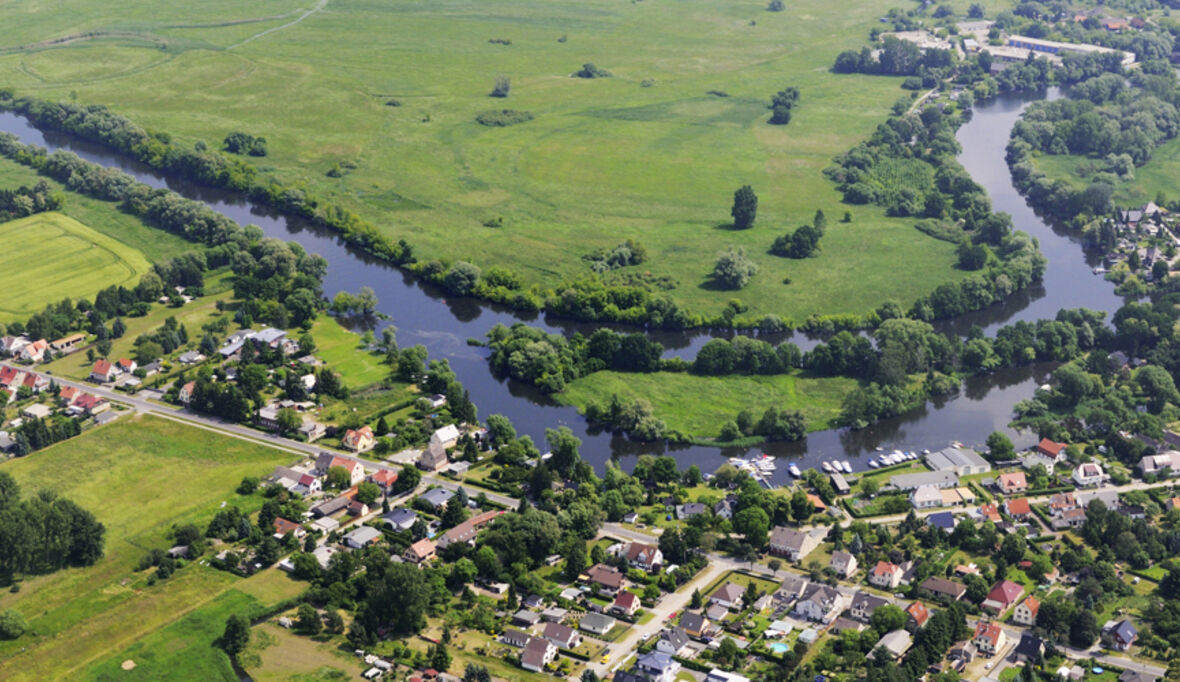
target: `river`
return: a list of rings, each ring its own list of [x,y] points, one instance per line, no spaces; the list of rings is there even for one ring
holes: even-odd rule
[[[40,130],[12,112],[0,112],[0,129],[15,134],[25,143],[71,151],[92,162],[118,167],[152,187],[168,187],[189,198],[200,201],[242,224],[256,224],[269,236],[296,241],[310,252],[321,254],[329,263],[323,287],[327,296],[368,285],[379,294],[379,311],[392,318],[401,345],[424,344],[433,358],[446,357],[484,416],[498,412],[510,418],[520,434],[529,434],[543,447],[544,429],[567,425],[583,440],[582,456],[600,469],[609,458],[617,457],[627,469],[638,454],[674,454],[683,466],[698,464],[705,471],[713,471],[726,457],[764,451],[783,459],[772,480],[785,481],[787,461],[817,468],[826,459],[848,459],[858,471],[877,449],[938,449],[955,440],[978,445],[994,430],[1007,431],[1019,447],[1033,442],[1033,436],[1006,429],[1014,402],[1030,397],[1051,370],[1047,364],[1009,370],[987,377],[970,379],[957,396],[932,402],[901,416],[855,432],[845,429],[814,432],[801,442],[769,444],[754,450],[636,443],[592,427],[572,408],[560,406],[530,386],[493,377],[488,369],[486,349],[467,345],[467,338],[481,338],[495,324],[521,321],[559,333],[593,330],[594,325],[525,314],[469,299],[447,299],[445,293],[342,243],[333,233],[249,202],[241,195],[166,177],[147,166],[66,134]],[[1122,305],[1111,284],[1094,274],[1079,241],[1038,217],[1013,187],[1003,155],[1010,129],[1028,102],[1036,98],[1005,97],[977,105],[972,118],[958,130],[962,164],[987,191],[996,210],[1010,212],[1016,227],[1035,237],[1049,262],[1043,282],[983,311],[939,325],[943,331],[962,333],[975,324],[990,332],[1007,322],[1054,317],[1059,308],[1086,307],[1112,312]],[[668,354],[689,357],[712,336],[731,333],[691,332],[651,332],[649,336],[665,345]],[[796,335],[786,337],[808,349],[816,341]]]

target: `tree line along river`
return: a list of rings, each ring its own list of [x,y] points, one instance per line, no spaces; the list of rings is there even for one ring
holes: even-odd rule
[[[1007,431],[1018,447],[1032,442],[1032,434],[1019,435],[1006,429],[1014,402],[1030,397],[1048,374],[1049,366],[1036,365],[968,379],[960,393],[858,431],[844,429],[815,432],[798,442],[768,444],[751,449],[635,443],[590,426],[572,407],[559,406],[531,386],[491,376],[484,349],[467,345],[467,338],[481,338],[497,323],[525,322],[558,333],[590,332],[598,325],[527,315],[471,299],[449,299],[444,292],[414,279],[390,265],[345,245],[332,233],[250,202],[243,196],[160,175],[158,171],[109,150],[62,133],[40,130],[16,114],[0,111],[0,130],[15,134],[25,143],[74,152],[86,160],[121,169],[149,186],[169,188],[242,224],[257,224],[267,236],[298,242],[309,252],[321,254],[329,263],[323,289],[328,296],[370,285],[381,299],[378,308],[397,328],[400,345],[424,344],[433,358],[447,358],[483,416],[496,412],[508,416],[521,434],[529,434],[542,446],[545,428],[568,425],[583,442],[581,455],[600,469],[610,457],[618,457],[627,469],[638,454],[674,454],[684,468],[693,463],[710,472],[728,458],[761,451],[784,459],[772,478],[786,479],[785,461],[796,462],[801,468],[818,467],[822,460],[847,458],[858,471],[877,448],[911,450],[942,448],[952,441],[980,443],[994,430]],[[989,308],[935,325],[940,331],[962,334],[975,325],[990,333],[1005,323],[1053,318],[1059,309],[1083,307],[1112,313],[1123,304],[1110,283],[1091,273],[1097,261],[1085,253],[1077,239],[1038,216],[1013,187],[1004,156],[1010,131],[1028,102],[1060,94],[1052,90],[1033,97],[1008,96],[976,104],[973,115],[956,133],[962,148],[959,161],[990,196],[995,210],[1011,213],[1015,227],[1034,236],[1048,261],[1043,281]],[[653,331],[648,335],[665,346],[667,354],[690,358],[711,337],[733,332],[685,331]],[[789,338],[806,351],[817,341],[797,334],[767,338],[773,342]]]

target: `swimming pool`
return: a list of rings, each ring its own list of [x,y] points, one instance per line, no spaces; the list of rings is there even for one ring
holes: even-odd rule
[[[780,655],[785,653],[789,650],[789,646],[787,644],[780,642],[776,642],[769,645],[768,649],[769,648],[771,652],[777,655]]]

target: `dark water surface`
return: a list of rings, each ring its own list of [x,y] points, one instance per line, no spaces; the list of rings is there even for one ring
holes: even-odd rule
[[[959,396],[930,403],[907,414],[855,432],[844,429],[817,432],[798,443],[772,444],[752,450],[696,446],[667,448],[658,444],[637,444],[591,427],[573,408],[559,406],[531,386],[493,377],[487,367],[485,349],[466,345],[467,338],[481,338],[494,324],[522,321],[557,333],[589,332],[598,326],[521,313],[470,299],[449,300],[438,288],[415,281],[396,269],[342,243],[335,234],[246,201],[241,195],[166,177],[148,166],[68,135],[36,129],[27,120],[9,112],[0,112],[0,130],[16,134],[24,143],[71,151],[90,161],[120,168],[152,187],[168,187],[241,223],[258,225],[266,235],[295,241],[329,262],[323,288],[329,298],[342,290],[354,291],[367,284],[380,297],[379,311],[391,317],[401,345],[424,344],[433,358],[446,357],[484,416],[496,412],[508,416],[521,434],[529,434],[543,447],[544,429],[567,425],[583,440],[582,456],[600,468],[613,455],[629,468],[637,454],[670,452],[685,466],[696,463],[709,472],[727,457],[762,451],[785,459],[773,479],[787,479],[786,461],[817,468],[823,459],[847,459],[859,471],[876,449],[939,449],[955,439],[970,444],[981,443],[992,430],[1006,430],[1013,403],[1029,397],[1052,369],[1047,365],[1022,368],[968,381]],[[1029,100],[1012,97],[978,105],[973,116],[957,133],[963,150],[959,160],[989,194],[996,210],[1010,212],[1017,228],[1035,236],[1049,263],[1043,283],[989,309],[940,325],[941,330],[962,333],[975,324],[989,331],[1011,321],[1052,318],[1060,308],[1086,307],[1113,312],[1122,304],[1109,283],[1091,273],[1091,266],[1078,241],[1037,217],[1012,186],[1003,155],[1010,129]],[[730,332],[656,332],[648,335],[668,347],[668,354],[690,358],[712,336],[730,336]],[[786,337],[806,349],[816,342],[799,334],[774,336],[771,341]],[[1018,445],[1032,443],[1032,435],[1010,432]]]

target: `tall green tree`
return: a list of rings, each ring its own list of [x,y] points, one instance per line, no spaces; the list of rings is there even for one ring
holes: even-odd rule
[[[744,185],[735,191],[731,215],[734,221],[733,225],[735,229],[748,229],[754,225],[757,211],[758,199],[751,186]]]

